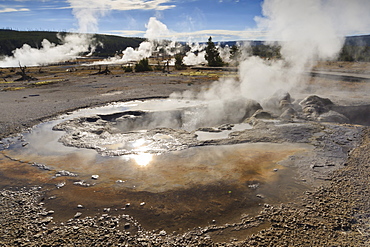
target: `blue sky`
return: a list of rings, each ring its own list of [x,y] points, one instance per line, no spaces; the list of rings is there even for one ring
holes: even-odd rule
[[[150,17],[155,17],[167,26],[173,36],[177,36],[177,40],[186,41],[190,39],[203,41],[210,35],[217,41],[230,40],[261,39],[261,32],[252,31],[256,28],[255,16],[261,16],[261,0],[15,0],[11,1],[0,0],[0,12],[1,28],[10,28],[19,30],[75,31],[80,30],[125,36],[144,37],[146,26]],[[93,24],[84,29],[80,29],[84,21]]]

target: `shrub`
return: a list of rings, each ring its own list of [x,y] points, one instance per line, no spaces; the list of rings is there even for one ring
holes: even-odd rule
[[[152,69],[150,65],[149,64],[149,59],[147,58],[143,58],[145,59],[141,59],[135,66],[135,71],[138,72],[152,71]]]
[[[176,55],[175,56],[175,69],[180,70],[186,69],[186,65],[183,62],[183,55],[179,54],[178,54]]]
[[[122,67],[125,72],[130,73],[128,72],[133,72],[133,68],[130,66],[124,66]]]

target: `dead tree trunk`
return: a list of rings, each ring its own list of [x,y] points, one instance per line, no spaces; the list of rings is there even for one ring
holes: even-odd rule
[[[99,71],[93,74],[94,75],[98,75],[102,74],[107,75],[111,74],[111,72],[108,67],[107,65],[104,71],[103,69],[102,71],[101,66],[99,66]]]
[[[22,75],[21,76],[21,78],[14,80],[17,81],[29,81],[36,80],[38,79],[31,76],[27,75],[26,69],[27,69],[25,65],[23,68],[19,62],[19,66],[21,70],[21,72],[16,74]]]

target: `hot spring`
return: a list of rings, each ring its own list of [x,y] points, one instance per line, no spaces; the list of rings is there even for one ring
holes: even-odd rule
[[[162,229],[181,232],[193,227],[206,226],[212,223],[223,224],[235,222],[243,215],[257,213],[263,203],[276,203],[290,200],[308,186],[295,178],[295,168],[282,165],[286,162],[291,162],[296,156],[305,157],[312,148],[311,144],[280,142],[248,141],[248,139],[230,139],[245,131],[253,131],[253,127],[244,120],[254,114],[256,105],[249,102],[245,103],[247,111],[230,114],[224,103],[220,116],[215,116],[210,113],[209,108],[219,107],[217,102],[212,102],[169,99],[158,99],[110,104],[102,107],[77,110],[36,126],[32,130],[17,137],[2,140],[1,165],[4,171],[1,175],[1,186],[19,186],[42,185],[47,191],[44,202],[46,207],[55,210],[54,220],[66,220],[73,217],[77,211],[86,216],[105,212],[108,208],[114,213],[125,213],[135,218],[146,229]],[[233,102],[228,105],[234,106],[241,102]],[[83,208],[76,207],[83,204]]]

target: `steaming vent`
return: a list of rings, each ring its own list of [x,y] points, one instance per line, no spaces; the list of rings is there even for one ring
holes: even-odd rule
[[[99,114],[79,117],[62,122],[54,126],[53,130],[65,131],[66,133],[59,139],[64,145],[85,148],[89,148],[97,150],[101,154],[111,156],[133,154],[145,152],[152,153],[160,153],[168,151],[179,150],[195,145],[197,141],[197,136],[199,132],[222,132],[224,129],[230,131],[236,125],[241,124],[245,127],[250,127],[250,125],[243,122],[250,117],[257,111],[262,109],[261,105],[255,101],[244,99],[239,99],[235,100],[215,101],[200,101],[196,103],[187,100],[176,106],[171,106],[171,100],[163,102],[150,110],[128,110],[106,114]],[[142,148],[138,148],[138,140],[142,140],[139,146]],[[225,136],[221,136],[227,138],[227,132]]]

